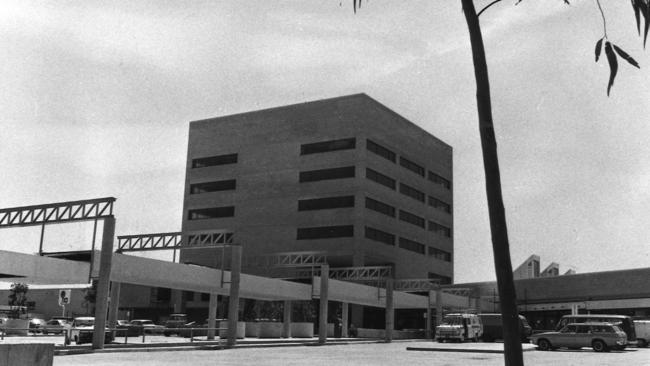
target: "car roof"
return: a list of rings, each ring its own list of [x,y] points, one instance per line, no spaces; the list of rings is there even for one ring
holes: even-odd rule
[[[609,322],[585,322],[583,323],[570,323],[566,325],[596,325],[601,326],[604,325],[611,326],[615,325]]]
[[[77,320],[93,320],[96,318],[92,317],[77,317],[73,319]]]
[[[631,318],[628,316],[624,315],[604,314],[579,314],[577,315],[565,315],[561,318],[605,318],[620,319]]]

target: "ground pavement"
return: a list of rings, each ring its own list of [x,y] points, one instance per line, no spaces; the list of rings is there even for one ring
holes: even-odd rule
[[[411,341],[407,342],[397,341],[389,344],[381,343],[371,343],[365,344],[355,343],[336,345],[315,346],[263,347],[213,350],[153,351],[137,351],[54,356],[54,366],[90,365],[97,366],[111,365],[130,366],[152,366],[181,365],[201,366],[206,365],[263,365],[276,366],[307,365],[311,366],[322,365],[352,365],[356,366],[369,365],[406,365],[410,366],[431,365],[487,366],[504,364],[502,354],[474,352],[407,351],[407,347],[420,348],[432,348],[441,346],[435,342]],[[625,351],[598,353],[586,348],[578,351],[560,351],[546,352],[531,350],[524,352],[524,360],[527,365],[570,366],[575,365],[628,366],[639,366],[650,365],[650,349],[641,349],[631,348]],[[485,344],[463,344],[463,348],[488,349],[496,350],[503,347],[501,343]]]

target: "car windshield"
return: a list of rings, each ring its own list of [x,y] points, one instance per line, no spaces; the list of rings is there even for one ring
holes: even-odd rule
[[[450,317],[445,317],[442,322],[443,325],[462,325],[462,317],[454,316],[448,316]]]
[[[75,321],[75,325],[78,326],[93,326],[94,324],[94,319],[76,319]]]
[[[156,325],[152,322],[154,321],[149,320],[148,320],[141,321],[141,324],[144,325]]]

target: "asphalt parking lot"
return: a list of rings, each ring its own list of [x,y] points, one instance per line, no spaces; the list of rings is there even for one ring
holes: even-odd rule
[[[54,366],[90,365],[99,366],[106,365],[143,366],[166,365],[190,365],[194,366],[211,365],[329,365],[407,365],[411,366],[428,365],[503,365],[503,355],[492,353],[421,351],[407,351],[407,347],[424,348],[438,347],[438,343],[418,341],[398,341],[389,344],[381,343],[354,343],[339,345],[241,348],[217,350],[165,351],[135,351],[111,353],[95,353],[59,356],[54,357]],[[650,364],[650,349],[639,349],[633,348],[623,351],[598,353],[586,348],[578,351],[558,351],[546,352],[531,350],[524,352],[525,363],[529,365],[569,366],[574,365],[597,365],[606,366],[637,365],[641,366]],[[477,344],[463,344],[468,347],[497,349],[503,346],[497,343],[487,346],[478,342]]]

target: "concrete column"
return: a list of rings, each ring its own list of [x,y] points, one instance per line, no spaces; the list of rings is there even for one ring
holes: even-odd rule
[[[176,313],[185,313],[185,309],[183,295],[183,290],[173,289],[171,291],[171,299],[173,307],[173,312]]]
[[[111,282],[110,297],[109,309],[108,318],[108,327],[112,329],[116,328],[117,324],[119,307],[120,292],[121,288],[121,283],[117,282]],[[111,332],[115,335],[115,331]]]
[[[228,319],[228,339],[227,346],[233,346],[236,344],[237,336],[237,326],[239,314],[239,298],[241,266],[242,248],[240,245],[231,245],[231,251],[232,255],[231,260],[231,275],[229,296]]]
[[[440,325],[442,322],[443,309],[442,304],[442,290],[437,288],[436,293],[436,325]]]
[[[282,337],[285,338],[290,338],[291,336],[291,324],[292,318],[291,320],[292,308],[292,302],[288,300],[284,300],[283,313],[283,322]]]
[[[350,323],[355,325],[355,327],[359,328],[364,326],[364,306],[356,304],[350,304]],[[365,261],[363,252],[358,252],[353,255],[353,261],[352,266],[365,266]]]
[[[394,325],[394,318],[393,285],[393,279],[389,277],[386,281],[386,293],[385,326],[385,342],[389,343],[392,342]]]
[[[344,302],[342,304],[341,316],[342,320],[342,337],[345,338],[349,337],[348,330],[349,326],[349,322],[348,309],[349,308],[348,303]]]
[[[326,341],[327,337],[327,326],[328,304],[328,293],[329,265],[325,264],[321,265],[320,282],[319,321],[319,336],[318,343],[323,345]]]
[[[432,338],[431,334],[432,334],[431,330],[432,326],[431,315],[431,303],[432,291],[428,291],[427,302],[427,307],[425,315],[426,315],[425,327],[426,331],[425,332],[425,336],[428,340]]]
[[[209,293],[208,318],[208,325],[207,340],[214,340],[215,336],[215,330],[211,328],[216,328],[216,320],[218,300],[218,295],[215,293]]]
[[[99,276],[96,296],[95,319],[92,347],[94,349],[100,349],[104,347],[104,343],[106,320],[108,305],[109,286],[113,252],[113,247],[115,228],[115,218],[111,216],[104,219],[100,260]]]

